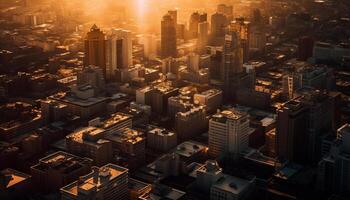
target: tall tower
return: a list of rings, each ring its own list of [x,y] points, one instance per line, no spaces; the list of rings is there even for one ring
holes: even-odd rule
[[[108,77],[112,77],[117,69],[126,69],[130,66],[132,65],[132,45],[131,32],[126,30],[118,29],[112,29],[111,33],[107,38],[107,75]]]
[[[243,72],[243,51],[240,45],[240,42],[238,34],[236,31],[228,30],[228,32],[225,36],[225,39],[223,51],[223,58],[221,74],[221,78],[224,85],[224,91],[230,89],[232,81],[235,77]]]
[[[204,50],[208,43],[208,37],[209,27],[209,23],[206,21],[207,22],[203,22],[199,23],[198,32],[199,30],[198,35],[198,51],[200,52],[204,51]]]
[[[224,37],[225,33],[225,29],[227,24],[227,18],[224,14],[220,13],[214,13],[211,17],[211,34],[213,38]]]
[[[172,14],[167,13],[167,14],[163,16],[163,18],[161,22],[161,55],[163,58],[170,57],[176,57],[177,55],[176,33],[176,28],[175,19],[170,15]]]
[[[219,113],[215,114],[209,122],[209,155],[216,157],[228,153],[236,157],[243,151],[248,147],[249,133],[249,116],[247,113],[236,111],[238,110],[226,110]]]
[[[199,23],[206,22],[207,20],[207,13],[203,13],[195,12],[191,15],[189,23],[189,36],[192,40],[192,38],[197,38],[198,34],[198,27]]]
[[[244,18],[237,18],[231,22],[230,25],[229,24],[231,30],[234,30],[238,32],[240,40],[241,40],[241,45],[243,49],[244,62],[247,62],[249,58],[249,47],[250,29],[250,22],[245,20]]]
[[[85,51],[84,66],[93,65],[102,68],[105,78],[106,76],[106,43],[105,34],[95,25],[93,25],[90,30],[87,34],[85,41]]]

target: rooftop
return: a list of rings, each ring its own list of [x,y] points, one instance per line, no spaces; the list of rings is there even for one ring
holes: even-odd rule
[[[176,151],[175,151],[178,155],[186,157],[191,157],[191,156],[196,154],[200,152],[206,151],[207,147],[199,143],[191,141],[187,141],[180,144],[176,147]]]
[[[92,162],[93,161],[87,158],[83,158],[64,152],[60,151],[50,154],[50,155],[39,160],[39,163],[31,168],[42,171],[46,171],[50,169],[53,169],[65,174],[71,173],[75,170],[90,162]]]
[[[214,183],[212,187],[221,190],[223,190],[230,193],[236,194],[240,194],[249,188],[251,183],[250,181],[227,175],[226,175],[222,177],[215,183]]]
[[[17,171],[13,169],[7,168],[9,169],[5,169],[0,172],[0,184],[3,186],[0,186],[2,188],[7,188],[7,189],[12,187],[30,178],[31,176],[21,172]]]
[[[86,175],[79,178],[79,180],[72,183],[62,188],[61,187],[61,192],[70,194],[71,195],[78,196],[78,194],[86,194],[89,192],[94,191],[98,191],[100,190],[107,185],[113,180],[119,177],[128,173],[128,169],[112,164],[108,164],[100,168],[94,167],[93,166],[93,171],[89,174]]]
[[[127,128],[125,128],[125,129],[117,131],[113,133],[107,135],[105,138],[111,141],[119,143],[128,143],[135,144],[144,141],[145,139],[142,132],[133,129]]]

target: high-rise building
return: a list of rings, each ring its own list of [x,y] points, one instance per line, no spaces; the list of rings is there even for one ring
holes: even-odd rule
[[[306,36],[299,38],[298,51],[298,56],[299,60],[305,61],[309,58],[313,56],[314,43],[314,39],[310,37]]]
[[[72,183],[61,188],[61,192],[62,200],[73,200],[82,199],[96,200],[100,199],[111,200],[121,200],[128,199],[129,196],[128,191],[128,184],[129,178],[128,173],[128,169],[112,164],[108,164],[100,168],[96,167],[91,168],[94,170],[92,172],[83,176],[79,177],[78,181]]]
[[[282,107],[277,110],[277,117],[276,140],[276,152],[277,156],[294,162],[301,163],[306,162],[307,158],[307,136],[306,132],[307,128],[307,109],[298,101],[293,101],[293,100],[284,104]]]
[[[198,27],[199,23],[206,22],[207,20],[207,13],[203,13],[195,12],[190,16],[189,25],[189,38],[197,38],[198,34]]]
[[[163,58],[172,57],[176,57],[177,55],[177,46],[176,41],[177,43],[176,32],[176,27],[175,20],[169,13],[165,15],[164,15],[161,22],[161,55]]]
[[[217,12],[223,14],[230,20],[234,19],[233,18],[233,8],[232,4],[231,6],[223,4],[219,4],[217,7]]]
[[[195,103],[198,104],[205,106],[206,110],[211,111],[213,111],[219,108],[222,104],[223,94],[222,96],[222,91],[217,89],[211,89],[201,93],[195,94],[193,98]]]
[[[234,79],[240,74],[243,72],[243,49],[242,49],[240,44],[239,33],[234,30],[233,31],[229,30],[227,34],[225,36],[225,41],[223,51],[223,57],[221,75],[221,79],[224,85],[224,91],[230,90],[231,84],[233,80]]]
[[[249,46],[250,32],[251,32],[250,28],[250,22],[245,20],[243,17],[241,18],[237,18],[230,23],[229,27],[231,31],[236,31],[239,35],[240,42],[243,49],[243,61],[246,62],[248,61],[249,57],[249,50],[250,44]]]
[[[105,77],[106,75],[106,41],[105,34],[95,25],[93,25],[90,30],[87,34],[85,41],[85,49],[84,66],[94,65],[100,67],[103,71]]]
[[[155,35],[151,34],[146,34],[148,35],[144,35],[143,39],[144,51],[144,56],[149,59],[154,59],[156,57],[157,53],[157,39]]]
[[[209,124],[209,155],[216,157],[221,156],[225,154],[229,154],[233,156],[233,158],[237,158],[241,152],[248,148],[249,136],[249,114],[235,110],[226,110],[216,114],[210,119]]]
[[[112,29],[110,34],[107,37],[107,72],[108,78],[110,78],[114,76],[117,69],[126,69],[130,67],[133,63],[132,62],[132,43],[131,32],[126,30],[118,29]]]
[[[335,193],[340,195],[349,194],[350,190],[350,173],[349,175],[350,167],[350,124],[346,124],[339,128],[337,133],[340,137],[333,141],[330,151],[318,164],[318,187],[323,190],[329,192]]]
[[[211,17],[211,34],[213,38],[225,37],[225,31],[228,21],[227,17],[224,14],[220,13],[214,13]]]
[[[204,52],[205,48],[208,44],[209,36],[209,22],[205,21],[207,22],[200,22],[198,25],[198,42],[197,44],[199,53]]]

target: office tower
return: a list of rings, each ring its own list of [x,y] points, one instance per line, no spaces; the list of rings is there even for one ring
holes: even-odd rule
[[[252,13],[251,20],[252,24],[257,25],[258,25],[262,24],[263,20],[261,12],[259,8],[257,8],[253,10]]]
[[[252,28],[251,26],[251,32],[249,35],[249,52],[256,53],[263,53],[265,50],[267,40],[264,28],[260,27],[253,26]]]
[[[131,32],[126,30],[118,29],[112,29],[110,34],[107,35],[107,72],[108,78],[112,78],[115,74],[116,70],[127,69],[133,64],[132,61],[132,43]]]
[[[90,30],[87,34],[84,47],[85,49],[84,66],[87,66],[92,65],[100,67],[103,71],[104,76],[106,77],[106,43],[105,34],[95,25],[93,25]]]
[[[211,34],[213,38],[217,38],[224,37],[225,35],[225,30],[228,23],[228,19],[227,18],[224,14],[220,13],[214,13],[211,17]]]
[[[164,58],[171,57],[175,57],[177,56],[176,31],[176,26],[175,21],[170,14],[167,14],[163,16],[161,23],[161,56]]]
[[[250,22],[245,20],[242,16],[241,18],[237,18],[230,23],[229,27],[231,31],[236,31],[239,35],[240,42],[243,49],[243,61],[246,62],[248,61],[249,57],[249,47],[250,31],[251,33],[250,26]]]
[[[96,200],[100,199],[109,200],[123,200],[128,199],[128,182],[129,180],[128,169],[112,164],[108,164],[100,168],[96,167],[92,167],[92,172],[81,177],[76,181],[70,184],[65,186],[60,190],[62,198],[62,200],[75,200],[79,199],[84,200]]]
[[[176,26],[178,23],[178,19],[177,21],[178,16],[177,18],[178,13],[177,15],[177,10],[175,9],[173,10],[169,10],[168,13],[173,19]]]
[[[53,192],[58,190],[65,185],[66,185],[77,179],[80,176],[89,172],[92,164],[92,160],[87,158],[82,158],[74,155],[59,151],[40,159],[38,164],[31,167],[31,172],[32,176],[33,184],[39,190],[45,193]]]
[[[209,122],[209,155],[216,157],[228,154],[233,156],[233,158],[237,158],[241,152],[248,148],[249,132],[249,114],[235,110],[224,110],[226,111],[219,112],[212,117]]]
[[[65,141],[68,151],[74,154],[87,157],[93,160],[95,165],[101,166],[106,164],[112,161],[113,156],[112,143],[109,141],[104,139],[106,132],[104,129],[98,128],[91,126],[79,129],[71,134],[67,135]]]
[[[177,145],[177,134],[173,132],[167,131],[166,129],[155,127],[147,132],[147,147],[157,150],[165,152],[173,148]]]
[[[328,154],[319,162],[318,167],[318,186],[321,190],[337,194],[344,195],[349,194],[350,190],[350,173],[349,175],[350,167],[350,124],[346,124],[337,130],[337,134],[342,136],[332,142],[331,148]]]
[[[190,39],[199,37],[198,36],[198,27],[199,23],[206,22],[207,20],[207,13],[203,13],[195,12],[190,16],[189,25],[189,37]]]
[[[205,51],[205,47],[208,45],[209,35],[209,22],[200,22],[198,26],[198,40],[197,45],[198,51],[199,53],[203,53]]]
[[[309,58],[313,56],[314,40],[313,38],[307,36],[299,38],[298,51],[298,59],[304,61],[305,61]]]
[[[277,116],[276,139],[276,152],[277,156],[294,162],[301,163],[305,163],[307,160],[307,132],[306,134],[307,126],[307,109],[298,101],[293,101],[293,100],[286,103],[280,108],[277,111]]]
[[[222,69],[221,72],[221,79],[224,85],[224,91],[226,92],[230,89],[232,81],[241,73],[243,72],[243,51],[240,44],[239,34],[234,30],[228,30],[228,32],[225,36],[225,41],[223,51]]]
[[[225,15],[230,22],[233,18],[233,7],[232,5],[230,6],[223,4],[219,4],[217,7],[217,12]]]
[[[194,53],[190,53],[188,56],[187,60],[188,64],[188,67],[191,71],[198,72],[198,71],[200,68],[199,64],[199,60],[200,56],[199,55]]]
[[[144,56],[148,59],[152,59],[156,58],[157,52],[157,39],[155,35],[153,34],[148,34],[143,36],[144,54]]]

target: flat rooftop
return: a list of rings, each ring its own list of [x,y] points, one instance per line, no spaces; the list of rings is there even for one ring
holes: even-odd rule
[[[234,194],[240,194],[245,191],[250,187],[251,183],[250,181],[231,176],[226,175],[222,177],[218,180],[218,181],[214,183],[212,187],[221,190]]]
[[[15,170],[10,168],[9,168],[2,170],[0,173],[0,183],[2,186],[0,187],[8,189],[14,186],[23,182],[31,177],[31,176],[21,172]]]
[[[78,196],[79,192],[83,192],[81,193],[92,191],[98,191],[103,187],[104,187],[113,180],[119,177],[120,176],[125,175],[128,173],[128,169],[112,164],[108,164],[100,168],[97,168],[96,166],[95,170],[88,174],[84,176],[80,177],[79,181],[76,181],[62,188],[61,187],[61,192],[66,193],[67,193],[74,196]]]
[[[60,171],[65,174],[66,173],[70,173],[75,170],[90,162],[92,162],[92,160],[87,158],[82,158],[62,151],[58,151],[50,155],[39,160],[39,163],[31,168],[42,171],[46,171],[52,169],[59,171]]]
[[[181,156],[186,157],[191,157],[193,155],[197,154],[198,152],[202,152],[207,150],[207,147],[204,145],[197,142],[191,141],[187,141],[180,144],[176,147],[175,153]]]

